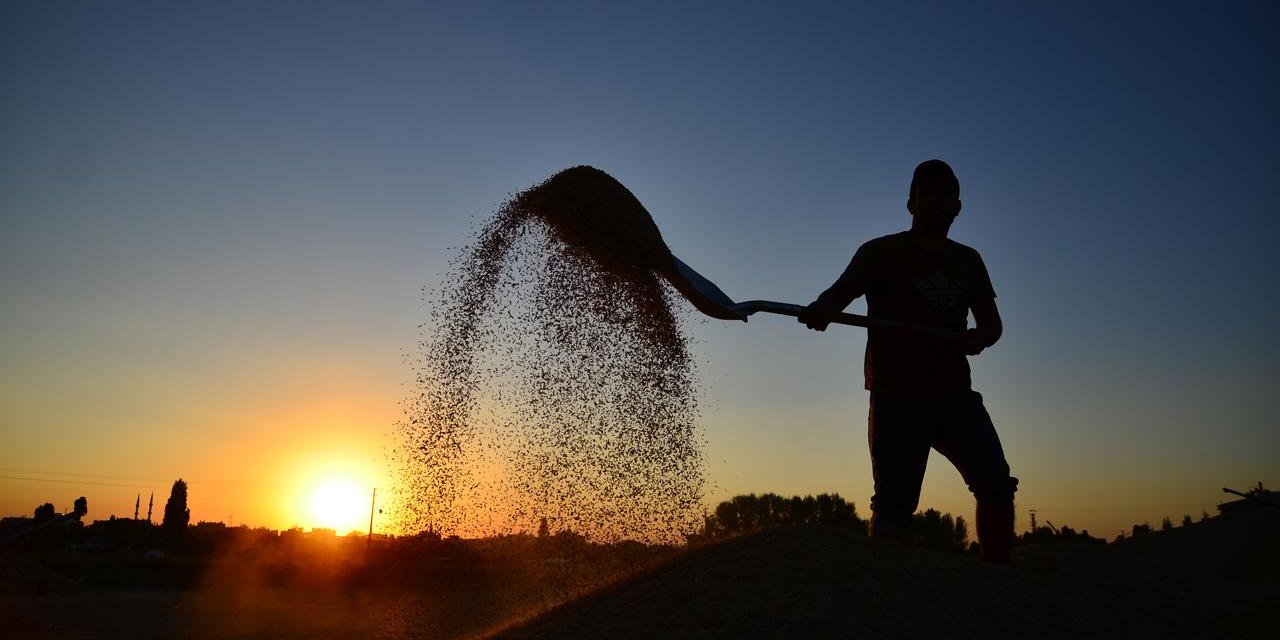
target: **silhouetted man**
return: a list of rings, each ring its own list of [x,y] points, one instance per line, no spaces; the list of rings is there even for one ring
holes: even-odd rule
[[[1002,325],[988,273],[978,251],[946,238],[951,225],[961,209],[958,180],[949,166],[939,159],[920,163],[913,175],[907,207],[913,219],[909,230],[863,243],[839,279],[808,306],[799,321],[820,332],[829,324],[825,314],[841,311],[857,297],[866,295],[869,316],[957,332],[956,341],[911,332],[869,328],[864,365],[865,386],[870,392],[869,439],[874,483],[871,528],[873,538],[901,540],[918,502],[930,448],[936,449],[957,467],[977,501],[976,531],[986,561],[1008,564],[1013,536],[1013,496],[1017,486],[981,396],[972,389],[967,356],[976,355],[1000,339]],[[969,312],[974,316],[975,328],[967,328]]]

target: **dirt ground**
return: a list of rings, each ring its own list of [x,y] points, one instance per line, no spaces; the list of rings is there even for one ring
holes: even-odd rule
[[[695,551],[662,569],[618,585],[495,636],[508,640],[538,638],[1081,638],[1275,638],[1274,611],[1280,596],[1277,562],[1280,552],[1280,510],[1273,509],[1212,520],[1182,531],[1163,532],[1115,545],[1042,545],[1017,548],[1014,567],[987,566],[974,557],[935,553],[891,544],[879,544],[839,529],[812,527],[773,530]]]
[[[490,591],[466,593],[452,592],[430,594],[390,591],[369,592],[260,589],[250,591],[147,589],[90,589],[39,596],[28,593],[0,593],[0,617],[3,637],[59,640],[111,638],[230,639],[305,638],[309,639],[370,638],[417,638],[425,640],[479,637],[492,633],[498,624],[536,613],[536,604],[518,595]]]
[[[644,573],[523,622],[547,608],[547,601],[524,585],[419,590],[234,588],[227,586],[180,589],[90,588],[49,575],[49,594],[37,596],[28,589],[0,588],[0,626],[5,637],[66,639],[89,638],[480,638],[818,638],[1203,637],[1272,638],[1275,606],[1280,599],[1280,508],[1221,518],[1112,545],[1046,545],[1017,547],[1014,567],[989,567],[975,558],[873,542],[843,529],[812,526],[775,529],[693,550]],[[9,576],[35,568],[9,566]]]

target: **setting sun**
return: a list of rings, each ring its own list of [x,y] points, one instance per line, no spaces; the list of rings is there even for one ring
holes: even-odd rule
[[[341,534],[360,528],[362,524],[368,520],[369,496],[352,481],[344,479],[329,479],[316,486],[310,493],[307,512],[311,527],[330,528]]]

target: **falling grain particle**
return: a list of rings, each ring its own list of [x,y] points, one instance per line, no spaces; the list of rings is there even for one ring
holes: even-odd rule
[[[687,337],[673,311],[672,294],[654,273],[671,268],[671,256],[648,212],[624,186],[597,168],[575,166],[508,200],[451,265],[451,280],[431,308],[430,331],[419,344],[415,392],[408,402],[394,462],[401,477],[399,508],[405,529],[472,536],[535,531],[544,517],[554,530],[572,530],[599,541],[627,539],[674,543],[700,525],[704,462],[697,430],[697,385]]]

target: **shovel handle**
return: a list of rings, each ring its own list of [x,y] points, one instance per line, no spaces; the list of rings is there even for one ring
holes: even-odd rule
[[[967,342],[963,336],[958,332],[879,318],[840,312],[825,313],[823,318],[833,323],[863,327],[908,331],[949,341]],[[753,300],[735,304],[731,309],[745,317],[757,312],[762,312],[799,317],[806,307],[794,304],[760,300]]]

